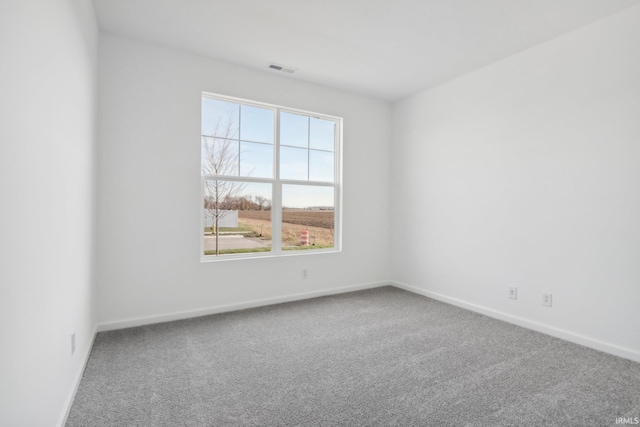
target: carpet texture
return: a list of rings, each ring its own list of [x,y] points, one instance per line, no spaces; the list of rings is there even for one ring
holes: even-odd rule
[[[614,426],[618,417],[640,417],[640,364],[602,353],[392,287],[381,288],[98,334],[66,425],[70,427],[117,426]]]

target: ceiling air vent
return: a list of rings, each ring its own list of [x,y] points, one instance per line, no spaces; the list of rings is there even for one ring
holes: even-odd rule
[[[270,69],[290,73],[294,73],[296,70],[292,68],[275,64],[271,64],[267,67]]]

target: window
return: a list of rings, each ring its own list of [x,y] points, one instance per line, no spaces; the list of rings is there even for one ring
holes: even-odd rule
[[[210,259],[323,252],[333,252],[340,249],[340,140],[342,119],[334,117],[206,93],[202,95],[201,170],[203,205],[203,234],[201,252],[203,259]]]

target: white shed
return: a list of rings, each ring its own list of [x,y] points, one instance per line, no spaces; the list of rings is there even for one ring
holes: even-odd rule
[[[226,210],[221,218],[219,218],[219,227],[238,227],[238,211]],[[211,227],[214,223],[214,216],[208,209],[204,209],[205,227]]]

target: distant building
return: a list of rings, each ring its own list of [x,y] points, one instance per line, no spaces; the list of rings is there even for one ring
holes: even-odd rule
[[[333,211],[335,207],[331,206],[311,206],[313,207],[309,207],[306,209],[313,210],[322,210]]]
[[[238,227],[238,211],[232,211],[221,211],[226,213],[219,220],[219,227],[230,227],[234,228]],[[208,209],[204,209],[205,227],[211,227],[214,223],[214,216]]]

